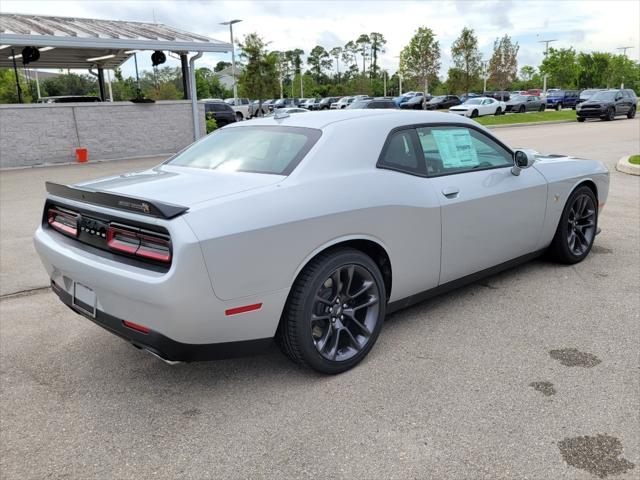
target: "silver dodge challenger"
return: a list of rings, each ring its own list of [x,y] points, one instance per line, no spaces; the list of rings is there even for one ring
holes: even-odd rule
[[[448,113],[382,110],[340,110],[260,119],[232,124],[210,134],[153,169],[69,186],[49,183],[42,221],[35,234],[35,246],[51,279],[51,288],[68,307],[126,340],[168,362],[193,361],[241,355],[268,346],[273,339],[293,361],[325,373],[340,373],[359,363],[374,346],[386,314],[546,253],[561,263],[581,262],[589,253],[598,230],[598,217],[608,197],[609,170],[600,162],[512,149],[474,121]]]

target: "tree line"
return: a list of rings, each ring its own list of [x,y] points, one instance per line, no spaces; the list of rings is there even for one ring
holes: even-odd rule
[[[403,91],[416,90],[433,94],[458,94],[483,91],[486,83],[487,90],[520,90],[543,87],[543,76],[547,75],[547,87],[571,89],[618,87],[622,84],[640,93],[640,63],[623,56],[605,52],[578,52],[572,48],[550,48],[539,66],[518,65],[519,44],[508,35],[495,39],[491,56],[485,60],[479,49],[478,39],[473,29],[464,27],[451,46],[452,64],[445,77],[441,76],[441,48],[436,34],[429,27],[419,27],[400,53],[398,69],[390,74],[381,68],[378,58],[384,53],[387,42],[383,34],[378,32],[364,33],[340,46],[326,47],[317,44],[307,53],[300,48],[284,51],[270,50],[268,41],[256,33],[247,34],[238,44],[240,75],[238,79],[239,95],[243,97],[259,98],[339,96],[351,94],[398,95],[401,81]],[[181,73],[179,68],[166,66],[140,73],[140,91],[143,96],[158,100],[183,98]],[[41,82],[41,96],[98,94],[97,80],[93,76],[67,73]],[[222,85],[214,73],[229,66],[229,62],[218,62],[214,69],[196,68],[196,86],[198,98],[229,98],[233,93]],[[134,78],[125,78],[117,70],[112,85],[114,100],[129,100],[138,94],[138,85]],[[10,69],[0,69],[0,103],[17,102],[15,79]],[[28,102],[35,97],[33,81],[27,82],[21,74],[22,89]]]

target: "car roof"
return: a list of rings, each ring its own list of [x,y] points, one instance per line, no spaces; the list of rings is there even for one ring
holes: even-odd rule
[[[393,128],[406,125],[434,123],[468,123],[472,125],[477,125],[474,121],[452,114],[440,112],[416,110],[412,111],[385,109],[344,109],[340,110],[327,110],[316,112],[312,112],[308,115],[292,115],[288,117],[277,119],[273,117],[258,118],[225,126],[225,128],[243,128],[253,126],[290,126],[323,129],[332,124],[343,122],[354,122],[365,124],[372,120],[380,120],[388,123],[389,128]]]

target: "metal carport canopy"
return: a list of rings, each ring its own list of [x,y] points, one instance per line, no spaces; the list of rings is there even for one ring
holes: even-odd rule
[[[0,18],[0,67],[13,67],[14,60],[21,64],[21,51],[25,46],[38,47],[41,57],[36,61],[28,64],[30,68],[51,68],[88,69],[95,66],[99,68],[99,73],[104,69],[112,69],[120,66],[137,51],[144,50],[172,51],[181,55],[183,74],[186,68],[186,53],[197,52],[189,61],[189,73],[190,79],[188,87],[191,93],[194,134],[196,140],[200,135],[195,90],[194,61],[205,52],[227,52],[232,50],[231,44],[157,23],[36,15],[1,13]],[[14,48],[15,59],[10,50]]]
[[[32,46],[46,49],[40,52],[40,60],[29,65],[32,68],[71,68],[86,69],[94,65],[107,69],[116,68],[130,58],[135,50],[159,50],[179,53],[194,52],[227,52],[231,50],[231,44],[157,23],[19,14],[1,13],[0,18],[0,67],[13,67],[13,61],[10,48],[14,47],[17,61],[23,47]],[[87,60],[108,56],[110,57],[95,61]]]

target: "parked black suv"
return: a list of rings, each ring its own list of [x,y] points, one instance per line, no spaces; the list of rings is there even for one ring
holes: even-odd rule
[[[317,110],[329,110],[332,103],[333,103],[337,102],[339,97],[327,97],[322,99],[321,99],[317,105]]]
[[[205,117],[215,119],[218,127],[221,127],[230,123],[236,122],[236,116],[235,112],[231,106],[225,102],[221,101],[209,101],[204,103],[205,109]]]
[[[426,107],[427,110],[446,109],[461,104],[459,97],[452,95],[443,95],[434,97],[427,102]]]
[[[634,91],[630,89],[610,89],[597,92],[586,101],[579,104],[576,110],[577,118],[578,122],[583,122],[588,118],[599,118],[603,120],[612,120],[619,115],[625,115],[630,119],[635,117],[638,100]]]

